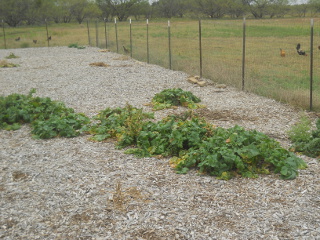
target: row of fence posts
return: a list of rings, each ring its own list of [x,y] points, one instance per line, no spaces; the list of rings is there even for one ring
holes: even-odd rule
[[[311,111],[313,107],[313,46],[314,26],[314,22],[311,18],[310,43],[310,91],[309,96],[310,100],[309,105]],[[242,56],[242,90],[245,90],[245,75],[246,37],[246,20],[247,19],[243,18],[243,33]],[[201,20],[199,20],[199,66],[200,72],[199,74],[201,78],[203,74],[203,70],[202,66],[203,62],[202,55],[202,33]],[[168,47],[169,69],[172,69],[172,62],[171,39],[171,31],[170,20],[168,20]],[[147,46],[147,63],[150,63],[149,48],[149,21],[147,18],[146,22],[147,38],[146,48]],[[130,50],[130,55],[132,58],[133,54],[132,28],[132,23],[131,18],[129,22]],[[115,26],[115,30],[116,44],[117,53],[119,53],[118,36],[117,22],[115,18],[114,22]],[[108,48],[107,31],[107,22],[105,17],[104,22],[105,44],[106,48]],[[99,47],[98,21],[95,22],[96,42],[96,46]],[[50,46],[49,33],[47,20],[45,19],[46,30],[47,38],[47,43],[48,47]],[[5,50],[7,47],[6,40],[6,36],[4,24],[4,21],[2,20],[4,42]],[[90,33],[89,21],[87,21],[87,26],[88,40],[89,46],[91,46]]]
[[[309,96],[310,100],[309,107],[311,111],[313,107],[313,36],[314,22],[311,18],[310,42],[310,91]],[[246,45],[246,20],[247,19],[243,18],[243,32],[242,55],[242,79],[241,77],[242,82],[241,87],[244,92],[245,88],[245,79]],[[201,78],[203,74],[203,70],[202,63],[203,65],[202,52],[202,33],[201,20],[199,20],[199,66],[200,72],[199,74]],[[168,22],[168,49],[169,69],[172,69],[171,32],[170,19]],[[147,46],[147,63],[150,63],[149,50],[149,22],[147,18],[146,22],[147,38],[146,48]],[[132,34],[132,22],[130,18],[129,23],[130,49],[130,56],[133,57]],[[116,46],[117,52],[119,54],[117,20],[116,22],[116,18],[114,22],[115,26]],[[106,48],[108,47],[107,34],[107,26],[106,19],[104,19],[105,29],[105,42]],[[98,24],[96,20],[96,46],[99,47],[98,36]],[[87,21],[88,30],[88,34],[89,44],[90,46],[90,38],[89,23]]]
[[[46,32],[47,38],[47,44],[49,48],[50,46],[50,42],[49,33],[47,20],[45,19]],[[4,20],[2,20],[2,27],[3,31],[4,45],[5,49],[7,49],[6,36],[4,24]]]

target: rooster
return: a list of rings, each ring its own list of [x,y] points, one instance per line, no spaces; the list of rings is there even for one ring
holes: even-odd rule
[[[307,56],[306,52],[301,49],[301,46],[299,42],[296,47],[297,52],[300,56],[301,55]]]
[[[285,51],[284,50],[280,48],[280,55],[281,57],[285,57]]]

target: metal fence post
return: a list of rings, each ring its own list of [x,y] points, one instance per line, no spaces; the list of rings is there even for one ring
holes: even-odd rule
[[[132,44],[132,22],[130,18],[130,57],[132,57],[132,51],[133,53]]]
[[[312,18],[311,20],[311,24],[310,41],[310,111],[312,111],[313,105],[313,41],[314,31],[313,33],[314,27],[314,22]]]
[[[91,46],[90,35],[89,22],[87,19],[87,28],[88,38],[88,42],[89,46]]]
[[[4,20],[2,20],[3,33],[4,39],[4,43],[5,49],[7,49],[6,42],[5,28],[4,25]]]
[[[96,47],[99,47],[99,41],[98,26],[98,21],[95,22],[96,37]]]
[[[147,18],[146,23],[147,27],[146,25],[147,29],[147,63],[149,64],[150,63],[149,59],[150,61],[149,56],[149,23]]]
[[[105,30],[104,28],[105,32],[105,38],[106,50],[107,48],[108,43],[107,38],[107,29],[106,22],[106,18],[104,18],[104,26]]]
[[[114,19],[115,25],[116,42],[117,52],[118,54],[119,52],[118,39],[117,24],[116,18]]]
[[[201,19],[199,19],[199,46],[200,62],[200,78],[202,78],[202,39],[201,24]]]
[[[170,24],[170,20],[168,20],[168,40],[169,56],[169,69],[172,69],[172,61],[171,57],[172,59],[171,50],[171,37]]]
[[[50,42],[48,30],[47,19],[45,19],[46,27],[47,40],[48,46],[49,48],[49,40]]]
[[[245,88],[245,58],[246,42],[246,20],[244,16],[243,21],[243,39],[242,56],[242,90],[246,89]]]

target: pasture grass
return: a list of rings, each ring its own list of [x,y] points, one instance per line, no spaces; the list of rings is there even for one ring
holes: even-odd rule
[[[298,42],[310,56],[310,18],[286,18],[284,19],[246,19],[246,28],[245,85],[246,90],[309,110],[310,62],[310,57],[298,55],[295,48]],[[243,20],[202,20],[202,36],[203,76],[217,83],[223,83],[242,89],[242,56],[243,34]],[[90,37],[88,34],[87,23],[79,24],[49,24],[48,30],[53,39],[49,42],[50,46],[67,46],[72,43],[95,46],[112,50],[121,54],[125,54],[123,46],[130,50],[133,57],[138,60],[147,62],[147,26],[145,21],[132,21],[132,50],[130,44],[130,26],[128,22],[117,22],[118,48],[117,47],[115,26],[114,22],[107,22],[106,27],[102,21],[98,23],[98,32],[94,21],[89,24]],[[199,23],[195,20],[185,20],[173,19],[170,26],[171,40],[172,70],[184,71],[191,75],[200,75],[199,54]],[[149,63],[169,68],[168,35],[168,28],[166,20],[149,21],[148,29],[149,37]],[[45,26],[29,27],[6,28],[7,48],[32,47],[44,47],[48,45]],[[320,111],[320,74],[319,70],[320,58],[320,52],[317,47],[320,43],[320,34],[319,19],[314,19],[314,29],[313,110]],[[4,49],[3,36],[0,32],[0,47]],[[280,57],[280,48],[286,51],[286,57]],[[16,37],[21,37],[21,41],[15,41]],[[33,39],[38,40],[37,44],[33,44]]]

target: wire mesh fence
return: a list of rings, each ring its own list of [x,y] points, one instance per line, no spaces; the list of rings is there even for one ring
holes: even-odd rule
[[[2,23],[2,33],[3,43],[1,48],[41,47],[54,46],[67,46],[73,43],[111,49],[111,51],[130,56],[138,60],[185,72],[191,75],[200,75],[217,83],[224,83],[231,86],[294,105],[305,109],[320,110],[320,81],[319,77],[320,45],[320,36],[319,19],[295,18],[297,19],[273,19],[205,20],[143,21],[112,22],[100,21],[87,21],[82,24],[49,24],[42,26],[10,28]],[[300,49],[296,50],[299,43]]]

